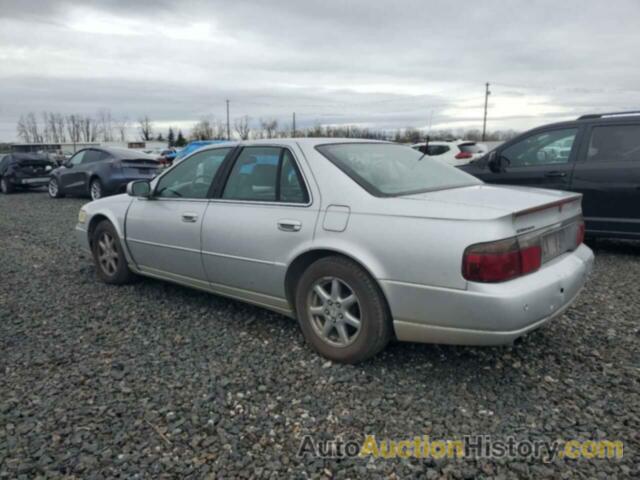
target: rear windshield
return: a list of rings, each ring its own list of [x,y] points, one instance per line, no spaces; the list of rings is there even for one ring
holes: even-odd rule
[[[376,196],[395,196],[478,184],[482,182],[474,177],[439,161],[431,159],[410,147],[395,144],[375,143],[346,143],[344,144],[331,144],[316,146],[317,150],[370,193]]]
[[[459,148],[461,152],[465,152],[474,154],[475,153],[479,153],[483,152],[483,148],[477,144],[473,143],[463,143],[465,144],[461,144],[457,147]]]

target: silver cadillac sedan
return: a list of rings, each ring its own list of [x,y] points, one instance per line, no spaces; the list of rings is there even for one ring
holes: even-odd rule
[[[558,191],[488,185],[467,174],[429,158],[406,146],[391,143],[341,139],[279,139],[221,144],[197,151],[153,180],[132,181],[125,194],[94,201],[81,208],[76,233],[81,244],[93,254],[98,278],[109,284],[124,284],[139,274],[173,282],[251,303],[296,318],[306,339],[321,355],[339,362],[357,363],[380,352],[392,337],[404,341],[478,345],[506,344],[561,314],[577,297],[593,265],[593,254],[585,244],[580,195]]]

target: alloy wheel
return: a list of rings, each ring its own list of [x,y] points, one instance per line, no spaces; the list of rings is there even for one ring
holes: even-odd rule
[[[109,276],[113,276],[117,272],[119,259],[117,247],[114,239],[110,233],[105,231],[100,236],[98,239],[98,261],[104,273]]]
[[[313,284],[308,295],[307,306],[307,312],[313,328],[317,335],[326,343],[335,347],[345,347],[352,344],[358,336],[361,330],[362,315],[359,300],[352,288],[344,281],[335,277],[324,277]]]
[[[48,188],[49,193],[51,197],[56,197],[58,193],[58,184],[56,180],[53,179],[49,181]]]
[[[102,196],[101,186],[99,182],[94,180],[91,184],[90,188],[90,192],[92,200],[96,200],[101,198]]]

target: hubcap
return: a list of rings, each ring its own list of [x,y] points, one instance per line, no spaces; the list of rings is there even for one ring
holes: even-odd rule
[[[48,187],[50,196],[56,196],[58,191],[58,186],[56,181],[55,180],[51,180],[53,181],[50,181]]]
[[[353,289],[344,281],[335,277],[324,277],[314,283],[308,295],[307,308],[307,313],[316,334],[325,342],[332,346],[343,347],[350,345],[355,341],[361,330],[361,311],[359,301]]]
[[[103,232],[98,240],[98,259],[100,266],[105,273],[110,276],[114,275],[117,270],[119,259],[116,245],[113,237],[107,232]]]
[[[101,189],[100,184],[96,181],[94,181],[91,185],[91,196],[93,200],[95,200],[101,198]]]

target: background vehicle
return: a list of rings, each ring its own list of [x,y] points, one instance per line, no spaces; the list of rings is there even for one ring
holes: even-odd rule
[[[416,144],[411,147],[424,153],[426,144],[426,154],[429,156],[453,166],[457,166],[464,165],[483,156],[488,150],[484,144],[477,143],[472,141],[457,140],[455,141],[429,141],[427,146],[426,142]]]
[[[158,174],[160,165],[156,158],[135,150],[116,148],[104,148],[89,148],[78,151],[68,162],[53,171],[50,179],[48,188],[50,196],[56,198],[66,195],[88,195],[94,200],[108,195],[124,192],[128,182],[140,179],[151,179]]]
[[[198,140],[196,141],[192,141],[190,142],[176,154],[172,162],[179,162],[186,157],[197,150],[201,148],[206,146],[218,144],[227,142],[224,140]]]
[[[50,161],[46,155],[25,153],[12,153],[3,157],[0,161],[0,191],[5,194],[13,192],[16,188],[23,189],[40,187],[48,184],[50,175],[52,171],[56,166],[54,162]]]
[[[340,362],[358,362],[382,350],[394,332],[399,340],[444,343],[486,345],[508,343],[561,313],[576,298],[591,268],[593,253],[583,245],[579,195],[553,191],[489,186],[455,168],[425,157],[408,147],[392,143],[319,138],[263,140],[203,148],[152,180],[132,182],[127,188],[129,194],[83,205],[76,230],[81,245],[92,251],[99,279],[112,284],[127,283],[135,273],[195,287],[263,306],[298,319],[305,338],[320,354]]]
[[[171,165],[175,158],[178,152],[175,147],[171,147],[161,151],[159,156],[158,159],[161,164],[166,166],[167,165]]]
[[[584,115],[576,120],[546,125],[526,132],[498,147],[480,159],[460,168],[489,183],[523,185],[579,192],[583,194],[583,207],[587,234],[591,236],[630,238],[640,238],[640,144],[640,114],[632,112]]]

